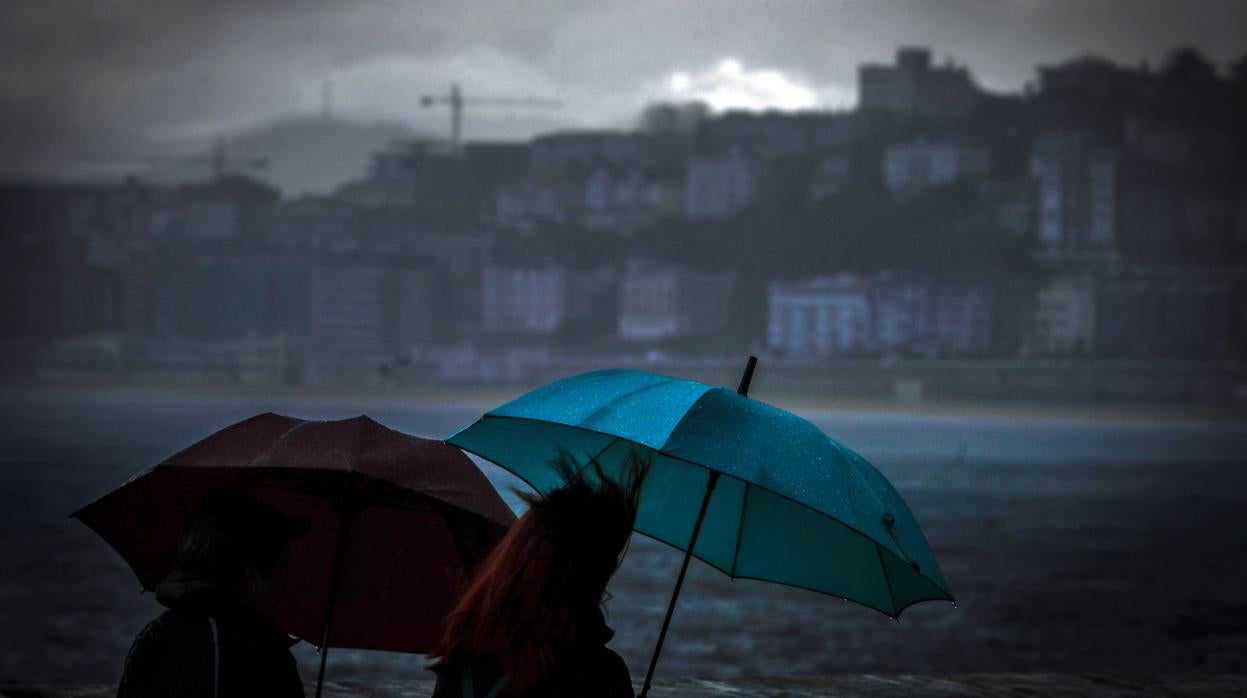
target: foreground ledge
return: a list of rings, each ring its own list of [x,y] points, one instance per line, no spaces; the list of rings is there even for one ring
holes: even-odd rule
[[[1054,697],[1103,696],[1112,698],[1152,695],[1213,697],[1247,695],[1247,675],[1199,674],[972,674],[944,676],[855,674],[851,675],[735,678],[731,679],[668,679],[655,681],[653,698],[680,697],[739,696],[801,698],[809,696],[843,696],[848,697],[917,696],[921,697],[1027,695]],[[336,698],[404,698],[430,695],[433,685],[426,678],[414,681],[373,684],[328,682],[325,687],[325,696]],[[106,685],[32,685],[0,685],[0,697],[9,698],[112,698],[116,688]],[[314,685],[306,693],[314,695]]]

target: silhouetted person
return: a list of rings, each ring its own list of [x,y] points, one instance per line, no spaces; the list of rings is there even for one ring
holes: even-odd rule
[[[157,587],[156,600],[168,609],[139,633],[129,651],[118,692],[118,698],[246,698],[303,698],[303,686],[290,650],[293,640],[253,609],[252,598],[260,591],[270,570],[280,559],[286,545],[299,532],[300,524],[280,516],[262,503],[240,495],[221,493],[207,496],[196,508],[178,540],[177,557],[169,574]]]
[[[606,625],[601,608],[607,597],[606,585],[620,564],[636,517],[638,489],[646,467],[632,460],[621,482],[605,476],[596,463],[582,469],[565,456],[557,466],[568,484],[543,496],[524,496],[530,507],[484,560],[448,618],[445,634],[433,656],[438,660],[431,668],[439,675],[433,698],[483,698],[496,696],[633,698],[630,674],[622,659],[605,645],[614,634]]]

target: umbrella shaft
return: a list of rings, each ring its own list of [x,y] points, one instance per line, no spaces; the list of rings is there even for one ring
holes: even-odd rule
[[[747,363],[737,390],[738,395],[747,396],[757,362],[756,356],[750,355],[748,358]]]
[[[675,607],[698,537],[712,493],[720,475],[718,471],[711,470],[706,489],[677,580],[660,632],[652,658],[647,673],[640,696],[646,698],[648,694],[657,663],[673,614]]]
[[[355,513],[349,510],[339,511],[339,526],[336,541],[334,559],[329,591],[326,603],[325,618],[320,646],[320,659],[317,683],[316,698],[321,698],[329,648],[329,636],[336,605],[336,601],[339,589],[342,571],[342,564],[346,547],[349,525]]]

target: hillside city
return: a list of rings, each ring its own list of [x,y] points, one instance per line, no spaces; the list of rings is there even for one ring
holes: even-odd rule
[[[979,87],[970,69],[922,48],[900,48],[892,63],[859,66],[857,107],[842,111],[712,113],[701,104],[654,104],[632,130],[555,131],[524,142],[403,142],[374,153],[367,173],[326,195],[287,196],[254,175],[220,167],[214,176],[193,183],[8,181],[0,185],[4,294],[0,367],[10,377],[68,380],[95,378],[265,385],[516,384],[582,365],[738,366],[749,351],[791,376],[793,384],[849,366],[836,380],[852,393],[852,376],[878,376],[857,392],[901,399],[935,395],[980,396],[931,386],[969,372],[998,371],[988,396],[1225,401],[1244,398],[1240,364],[1247,342],[1247,57],[1221,68],[1191,49],[1175,50],[1161,65],[1126,66],[1089,56],[1040,67],[1020,94],[994,94]],[[1061,370],[1094,365],[1099,378],[1067,395]],[[904,375],[905,367],[927,367],[927,380]],[[1186,367],[1169,377],[1151,371],[1168,364]]]

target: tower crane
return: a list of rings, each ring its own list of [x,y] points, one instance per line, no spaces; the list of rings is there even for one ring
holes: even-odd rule
[[[460,154],[462,146],[463,111],[466,106],[479,107],[555,108],[561,108],[562,102],[557,100],[526,97],[519,98],[501,97],[464,97],[458,82],[452,84],[448,93],[422,96],[420,102],[423,107],[449,105],[451,116],[450,147],[453,154]]]

